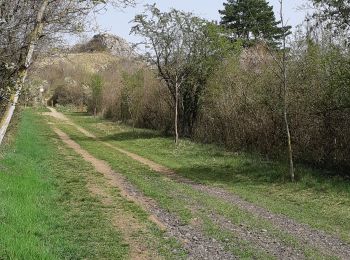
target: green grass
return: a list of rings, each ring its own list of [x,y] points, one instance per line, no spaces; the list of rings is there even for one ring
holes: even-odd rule
[[[0,164],[0,259],[123,259],[128,258],[130,246],[124,241],[123,234],[112,225],[111,219],[116,212],[114,208],[104,206],[100,200],[87,189],[87,182],[91,180],[95,183],[104,183],[104,178],[92,168],[90,164],[84,161],[71,150],[65,147],[42,118],[31,110],[25,110],[22,114],[14,142],[5,149]],[[145,231],[135,235],[136,239],[150,240],[149,249],[154,250],[165,258],[181,259],[184,255],[176,241],[165,239],[163,233],[152,223],[147,220],[147,214],[134,204],[123,199],[114,188],[111,192],[116,209],[121,213],[132,215],[136,220],[145,224]],[[179,253],[175,256],[171,251],[175,248]]]
[[[223,187],[239,195],[245,199],[267,208],[273,212],[284,214],[301,222],[336,235],[340,235],[345,241],[350,242],[350,185],[349,181],[335,178],[327,178],[321,171],[311,170],[298,164],[297,169],[300,179],[297,183],[289,183],[285,177],[288,171],[287,166],[279,162],[264,160],[259,157],[246,154],[235,154],[228,152],[221,148],[213,145],[198,144],[187,140],[181,140],[180,145],[175,147],[172,138],[163,137],[156,131],[138,129],[134,131],[129,127],[90,117],[83,113],[70,113],[69,115],[74,121],[95,134],[103,140],[136,153],[175,170],[181,175],[201,183]]]
[[[60,127],[66,132],[83,147],[95,156],[106,161],[117,171],[123,174],[141,191],[147,196],[156,200],[161,207],[177,215],[184,224],[190,223],[194,219],[199,219],[204,223],[202,227],[204,231],[210,236],[226,244],[227,249],[231,251],[236,255],[245,258],[269,259],[273,257],[258,249],[253,245],[246,241],[241,240],[233,234],[218,227],[206,218],[206,213],[213,211],[236,224],[244,224],[253,230],[257,230],[266,229],[271,236],[279,239],[285,243],[301,250],[311,259],[315,259],[319,256],[324,259],[329,259],[314,249],[302,244],[294,238],[282,231],[277,229],[270,223],[248,213],[231,204],[194,190],[188,185],[172,181],[160,174],[154,172],[147,167],[137,162],[107,146],[102,143],[86,137],[72,126],[61,123]],[[199,204],[202,208],[198,210],[195,209]],[[103,125],[95,125],[99,128]]]
[[[84,174],[91,173],[91,169],[79,159],[67,161],[62,153],[68,153],[68,151],[58,151],[54,142],[55,137],[45,124],[35,115],[28,110],[23,113],[15,144],[8,149],[1,161],[0,178],[0,259],[60,259],[64,258],[75,259],[102,257],[114,257],[119,259],[127,254],[128,248],[124,245],[120,234],[107,223],[103,218],[102,212],[98,206],[98,201],[89,195],[85,185]],[[60,161],[59,156],[63,156]]]

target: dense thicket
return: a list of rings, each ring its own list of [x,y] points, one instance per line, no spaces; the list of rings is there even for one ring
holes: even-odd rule
[[[349,125],[350,121],[350,105],[349,101],[350,93],[349,83],[350,78],[349,69],[350,61],[349,57],[334,46],[320,46],[310,40],[301,48],[292,51],[288,66],[288,80],[289,88],[288,105],[294,153],[295,158],[301,161],[325,166],[348,167],[350,163],[349,149],[350,133]],[[280,157],[286,146],[282,114],[281,91],[279,79],[271,68],[275,66],[264,51],[257,49],[244,52],[243,57],[249,55],[248,59],[236,58],[227,61],[212,79],[211,86],[205,96],[206,104],[201,114],[201,119],[197,127],[196,137],[203,141],[212,142],[219,142],[235,150],[251,150],[275,157]],[[268,58],[263,62],[255,61]]]

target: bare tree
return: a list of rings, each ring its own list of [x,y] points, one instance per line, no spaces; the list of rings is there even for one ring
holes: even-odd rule
[[[195,33],[199,24],[194,21],[200,21],[199,18],[195,18],[191,14],[178,11],[173,9],[168,13],[162,13],[155,5],[147,6],[147,10],[151,15],[144,14],[136,16],[134,20],[136,24],[132,29],[133,33],[143,36],[145,40],[144,45],[147,51],[145,56],[149,62],[157,68],[159,76],[165,83],[173,97],[174,103],[174,121],[175,143],[178,144],[179,135],[178,130],[179,96],[179,90],[188,75],[188,71],[187,67],[193,44],[190,40],[190,35]]]

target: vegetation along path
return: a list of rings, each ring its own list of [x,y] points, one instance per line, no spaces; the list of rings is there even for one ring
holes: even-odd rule
[[[284,215],[274,213],[264,207],[247,201],[226,189],[215,185],[205,185],[180,175],[176,171],[137,154],[120,147],[115,143],[109,142],[105,136],[88,131],[54,109],[50,107],[51,112],[46,114],[56,119],[55,123],[71,135],[72,139],[66,134],[60,130],[56,129],[56,133],[72,148],[90,162],[122,191],[125,197],[133,200],[149,213],[153,221],[166,230],[169,235],[181,241],[192,258],[227,259],[249,255],[269,257],[283,259],[299,259],[319,257],[347,259],[350,254],[350,246],[342,238],[311,227]],[[132,177],[125,173],[125,169],[118,167],[122,174],[118,174],[113,169],[113,159],[116,155],[121,156],[125,155],[137,163],[147,166],[148,171],[141,174],[143,179],[151,178],[146,174],[149,172],[152,176],[161,179],[162,187],[157,187],[166,189],[169,184],[176,187],[162,192],[168,193],[166,197],[177,200],[176,205],[161,205],[167,202],[162,198],[158,198],[163,194],[149,194],[157,191],[148,189],[143,181],[137,181]],[[89,150],[110,149],[108,153],[111,157],[107,156],[102,156],[103,161],[96,158],[80,146],[82,146]],[[246,216],[245,221],[239,220],[242,216]],[[240,216],[233,216],[232,210]],[[161,176],[153,175],[160,172]],[[111,163],[110,167],[106,162]],[[76,140],[80,145],[72,140]]]

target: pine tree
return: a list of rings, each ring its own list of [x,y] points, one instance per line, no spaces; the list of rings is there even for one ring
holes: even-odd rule
[[[275,15],[272,7],[264,0],[228,0],[228,2],[224,4],[224,10],[218,10],[222,17],[220,23],[232,32],[231,37],[235,40],[242,40],[245,46],[250,46],[261,40],[265,41],[271,46],[275,47],[279,45],[284,33],[289,31],[291,27],[284,27],[286,28],[279,27],[280,21],[276,21]]]

